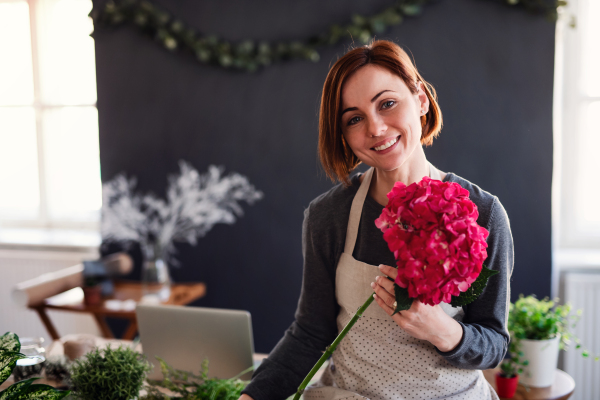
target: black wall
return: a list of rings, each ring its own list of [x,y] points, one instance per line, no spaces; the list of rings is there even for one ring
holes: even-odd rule
[[[319,95],[329,67],[351,45],[349,40],[338,46],[321,48],[321,62],[296,61],[279,64],[252,75],[198,64],[191,55],[172,54],[131,27],[113,29],[99,28],[95,33],[102,178],[105,182],[121,171],[137,176],[140,190],[164,194],[167,175],[177,172],[180,158],[189,161],[202,172],[212,163],[247,176],[266,196],[254,206],[245,206],[246,214],[234,225],[218,225],[194,247],[178,246],[182,266],[171,271],[175,281],[205,281],[208,289],[207,296],[194,305],[249,310],[253,317],[256,351],[268,353],[292,321],[300,289],[302,268],[301,235],[302,212],[312,199],[332,186],[318,165],[316,148]],[[425,153],[440,170],[455,172],[499,197],[510,217],[515,244],[515,268],[512,281],[513,299],[520,293],[550,296],[551,252],[552,93],[554,44],[554,25],[543,18],[487,0],[442,0],[427,7],[420,17],[412,18],[380,37],[396,41],[412,53],[423,76],[437,89],[445,124],[440,137]],[[348,22],[353,13],[374,14],[390,4],[390,0],[350,1],[301,0],[287,3],[271,0],[205,0],[201,1],[157,0],[159,4],[200,31],[229,39],[283,40],[300,39],[325,30],[330,24]]]

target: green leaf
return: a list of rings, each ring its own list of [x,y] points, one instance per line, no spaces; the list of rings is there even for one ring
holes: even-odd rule
[[[20,352],[20,342],[18,336],[14,333],[8,332],[0,337],[0,350],[12,352]]]
[[[31,385],[33,381],[34,381],[40,378],[32,378],[20,381],[12,385],[0,393],[0,400],[5,400],[12,399],[14,394],[19,395],[20,391]]]
[[[43,384],[30,384],[36,378],[32,378],[12,385],[4,391],[0,393],[0,400],[46,400],[60,400],[70,394],[70,391],[60,391],[51,386]]]
[[[421,6],[418,4],[401,4],[399,7],[404,14],[408,16],[417,16],[421,14],[422,10]]]
[[[407,289],[401,287],[394,283],[395,298],[397,305],[392,315],[396,314],[397,312],[410,309],[411,305],[412,305],[413,299],[409,297]]]
[[[20,353],[12,351],[0,351],[0,383],[4,382],[7,378],[11,375],[12,371],[16,365],[17,360],[24,358],[26,358],[26,356]]]
[[[483,291],[487,284],[489,278],[494,275],[498,274],[498,271],[488,269],[485,265],[482,268],[481,272],[476,281],[472,283],[468,290],[457,296],[453,296],[450,304],[454,307],[461,307],[470,303],[476,300],[480,295]]]

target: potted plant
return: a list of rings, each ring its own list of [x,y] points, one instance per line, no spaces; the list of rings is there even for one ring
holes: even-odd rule
[[[84,279],[83,291],[84,293],[84,303],[87,305],[99,305],[102,301],[102,288],[101,281],[98,277],[90,276]]]
[[[144,356],[129,347],[120,346],[115,349],[109,347],[102,349],[97,348],[86,354],[84,358],[73,363],[70,370],[72,387],[76,397],[82,400],[129,400],[137,398],[147,373],[152,368]]]
[[[519,379],[519,375],[523,372],[523,367],[528,365],[528,360],[522,360],[523,353],[519,348],[519,342],[512,340],[509,346],[509,350],[510,358],[505,359],[500,365],[501,371],[496,374],[496,387],[498,396],[505,398],[512,398],[516,391]]]
[[[579,319],[581,314],[581,309],[572,314],[570,304],[562,305],[557,305],[558,299],[552,301],[547,298],[539,300],[533,295],[525,297],[521,294],[515,304],[511,303],[508,321],[508,329],[511,335],[511,341],[519,350],[520,359],[527,361],[520,378],[521,383],[534,387],[547,387],[552,385],[557,364],[559,350],[567,350],[572,338],[577,342],[576,349],[581,347],[577,339],[573,337],[571,330]],[[583,352],[584,357],[588,356],[587,352]]]

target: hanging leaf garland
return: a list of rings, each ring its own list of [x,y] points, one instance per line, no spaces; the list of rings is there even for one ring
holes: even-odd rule
[[[567,5],[567,0],[496,0],[511,6],[519,6],[523,8],[533,14],[545,15],[548,20],[552,22],[556,22],[558,18],[558,12],[559,8]]]
[[[424,5],[433,0],[399,0],[378,14],[367,16],[356,14],[352,17],[352,22],[346,25],[333,25],[324,33],[310,37],[303,41],[286,41],[274,42],[246,40],[234,42],[220,38],[215,35],[203,35],[190,27],[158,6],[145,0],[108,0],[102,8],[95,5],[90,14],[95,28],[115,26],[130,23],[136,25],[142,32],[158,41],[168,50],[175,51],[179,49],[190,52],[202,63],[252,72],[260,68],[280,61],[302,59],[317,62],[320,57],[315,47],[326,45],[333,45],[349,37],[366,45],[376,34],[383,34],[388,28],[401,24],[404,18],[420,15]],[[567,3],[563,0],[497,0],[509,5],[519,5],[532,12],[545,14],[550,19],[556,20],[558,7]]]
[[[319,53],[314,49],[318,46],[335,44],[349,35],[362,43],[366,43],[376,34],[380,34],[390,27],[401,23],[404,17],[419,15],[422,6],[430,0],[401,0],[376,15],[368,16],[354,15],[349,25],[333,25],[326,33],[311,37],[304,41],[284,41],[273,43],[264,41],[258,42],[247,40],[232,42],[213,35],[202,35],[159,7],[147,1],[131,0],[124,0],[116,2],[111,0],[106,3],[102,9],[94,7],[90,14],[93,19],[95,28],[132,23],[139,27],[145,34],[153,37],[169,50],[174,51],[178,49],[191,51],[201,63],[252,71],[282,60],[303,59],[315,62],[319,61]]]

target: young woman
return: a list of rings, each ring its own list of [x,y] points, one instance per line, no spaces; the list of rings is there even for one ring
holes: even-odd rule
[[[319,149],[321,161],[329,176],[342,182],[311,202],[305,213],[303,229],[304,274],[301,294],[294,322],[269,356],[256,371],[240,400],[280,400],[292,395],[310,369],[364,301],[375,291],[377,305],[371,305],[335,351],[319,382],[305,390],[304,399],[498,399],[497,395],[485,380],[481,371],[498,365],[506,353],[509,336],[506,327],[510,294],[509,282],[513,266],[513,241],[506,212],[496,197],[454,174],[439,171],[427,161],[422,146],[430,145],[441,129],[442,117],[433,88],[424,81],[405,52],[390,41],[376,41],[370,45],[351,50],[333,65],[324,84],[320,113]],[[394,299],[393,283],[384,277],[396,278],[395,260],[374,223],[387,203],[386,195],[398,180],[409,185],[425,177],[458,183],[468,191],[479,212],[478,224],[489,230],[487,267],[499,271],[476,301],[462,308],[454,308],[444,303],[432,307],[415,300],[410,309],[392,316]],[[361,162],[371,167],[365,174],[349,175]]]

